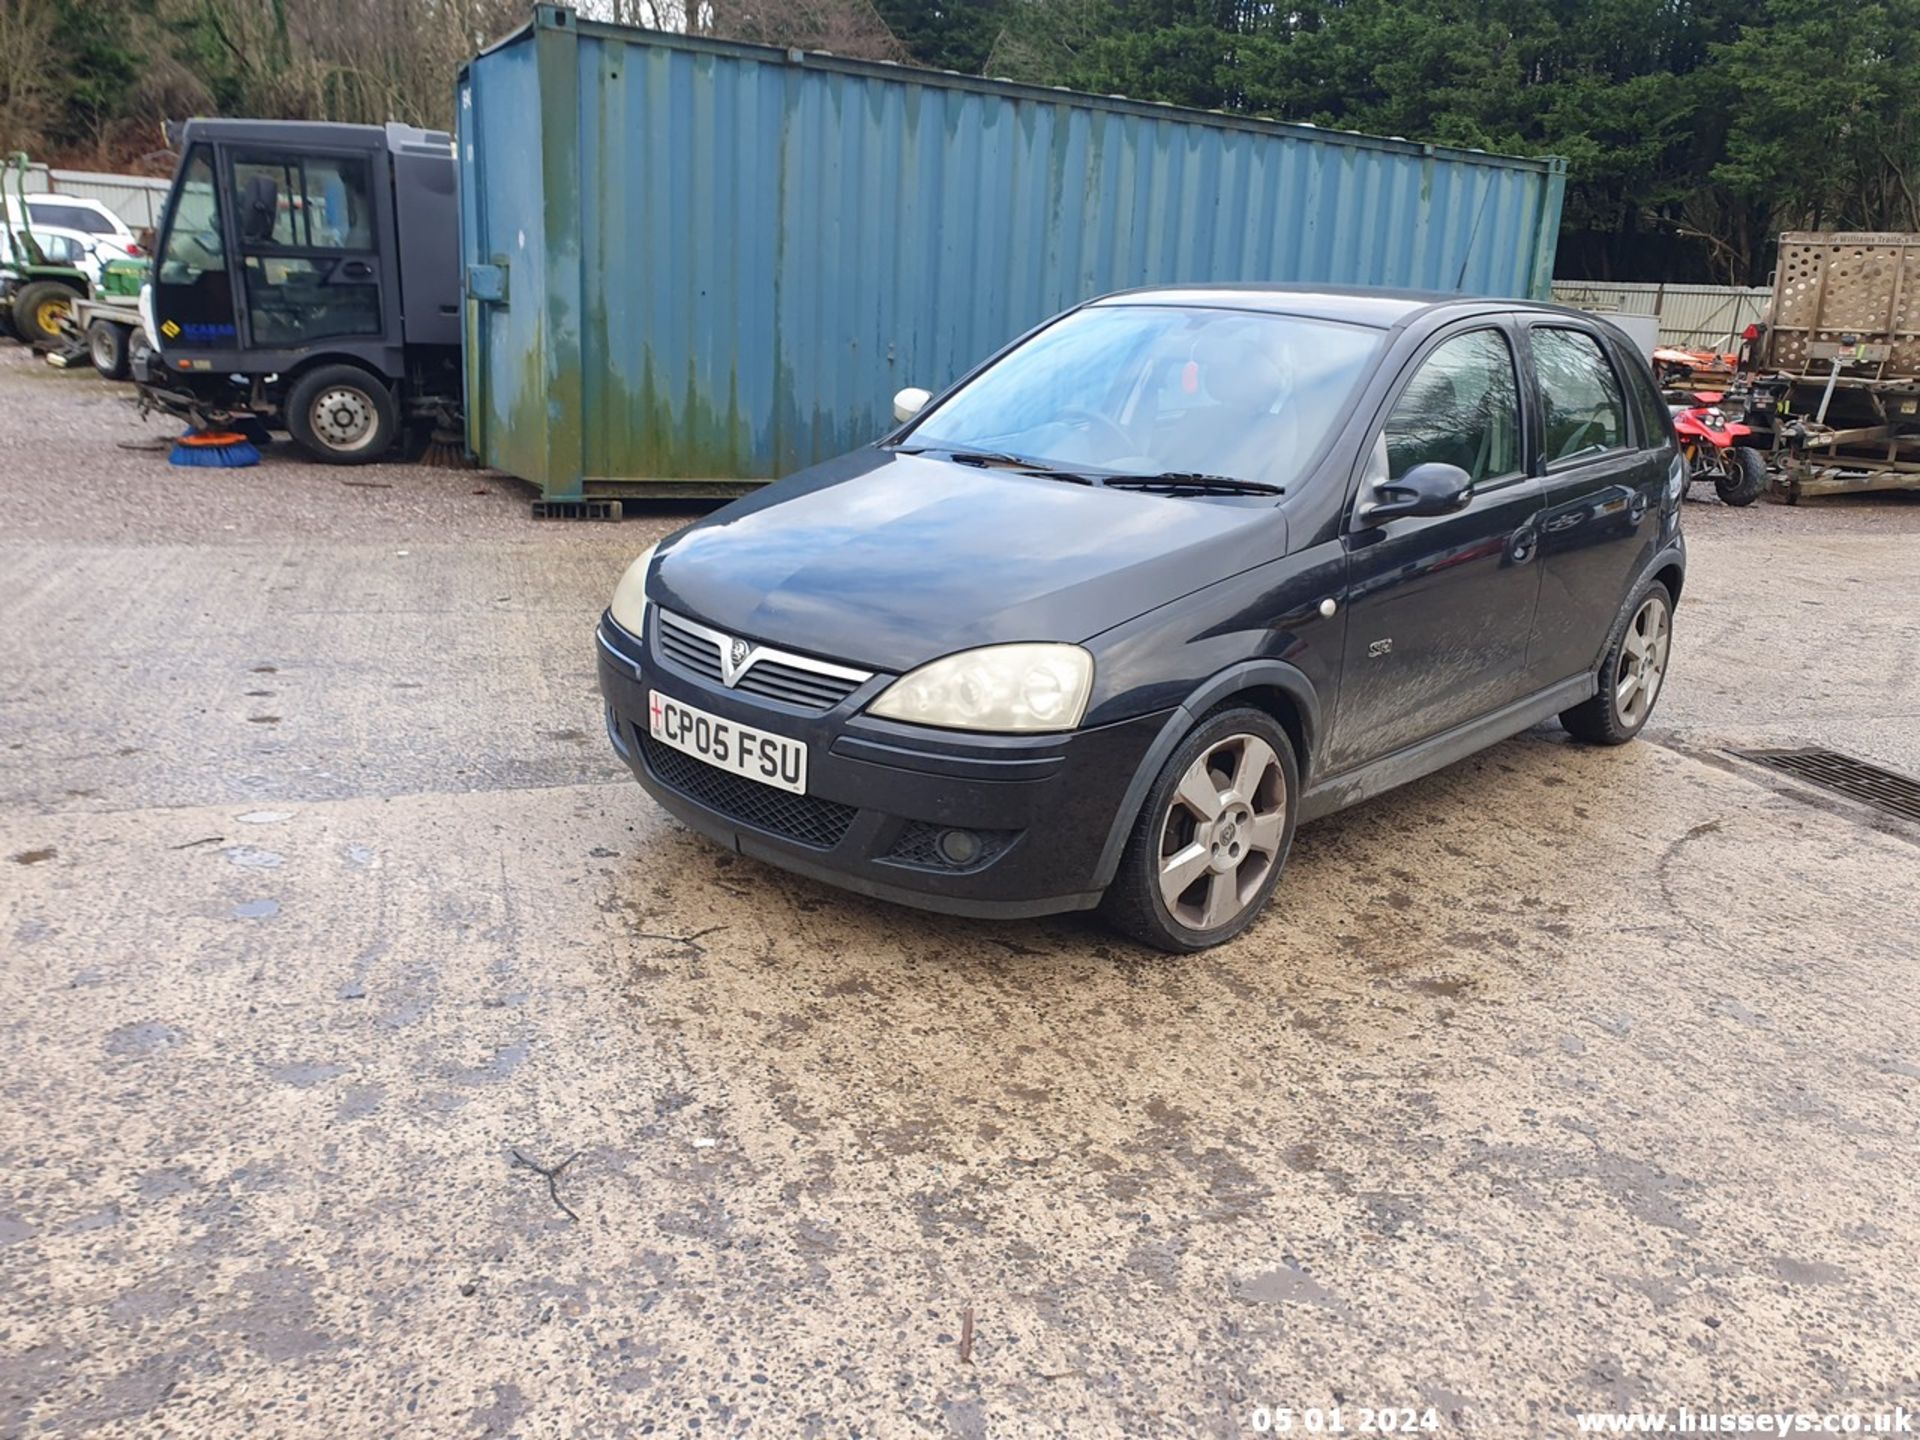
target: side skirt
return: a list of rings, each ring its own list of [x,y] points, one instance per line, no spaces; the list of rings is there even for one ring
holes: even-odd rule
[[[1558,714],[1592,697],[1596,693],[1597,677],[1588,671],[1514,702],[1498,710],[1349,771],[1312,784],[1300,800],[1298,823],[1317,819],[1366,800],[1453,763]]]

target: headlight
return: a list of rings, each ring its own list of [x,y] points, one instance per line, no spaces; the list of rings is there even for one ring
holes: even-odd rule
[[[658,542],[648,547],[631,563],[618,582],[610,606],[612,617],[623,629],[638,638],[643,637],[647,604],[646,585],[648,570],[658,546]]]
[[[892,719],[937,727],[994,732],[1042,732],[1075,729],[1085,713],[1094,674],[1091,654],[1076,645],[1024,643],[983,647],[935,660],[898,679],[869,706],[869,713]]]

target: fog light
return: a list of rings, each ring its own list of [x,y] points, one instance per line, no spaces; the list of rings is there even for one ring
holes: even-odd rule
[[[982,850],[982,841],[977,834],[965,830],[951,829],[942,832],[937,843],[940,854],[949,863],[956,866],[966,866],[977,860]]]

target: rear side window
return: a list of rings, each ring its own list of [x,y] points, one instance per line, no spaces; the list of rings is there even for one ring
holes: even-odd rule
[[[1671,424],[1670,412],[1654,386],[1651,378],[1643,366],[1628,363],[1626,367],[1630,374],[1630,389],[1638,423],[1641,448],[1652,449],[1660,448],[1668,442]]]
[[[1421,462],[1443,462],[1461,467],[1476,484],[1520,470],[1517,382],[1510,349],[1505,336],[1495,330],[1479,330],[1445,341],[1424,360],[1394,406],[1385,429],[1390,478],[1397,480]]]
[[[106,235],[116,233],[112,220],[87,207],[59,202],[28,200],[29,218],[36,223],[79,231],[84,233]]]
[[[1584,332],[1543,326],[1530,332],[1543,408],[1546,462],[1551,465],[1623,447],[1628,443],[1625,405],[1618,377],[1597,340]]]

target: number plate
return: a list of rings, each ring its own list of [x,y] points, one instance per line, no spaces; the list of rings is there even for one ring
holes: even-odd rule
[[[649,731],[651,738],[724,771],[792,793],[806,794],[807,747],[804,743],[742,725],[689,706],[655,691],[649,691]]]

